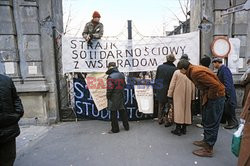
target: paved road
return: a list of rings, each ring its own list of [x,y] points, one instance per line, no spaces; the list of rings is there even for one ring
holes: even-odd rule
[[[121,132],[117,134],[106,134],[110,127],[110,123],[101,121],[87,121],[63,123],[58,124],[46,129],[47,132],[42,134],[38,139],[34,138],[30,143],[24,147],[20,147],[23,135],[18,138],[17,147],[20,149],[14,166],[191,166],[195,165],[200,166],[235,166],[237,162],[237,158],[232,155],[230,151],[230,147],[232,135],[232,131],[225,130],[221,128],[219,134],[215,149],[215,156],[212,158],[202,158],[194,156],[191,151],[197,148],[192,143],[192,141],[202,139],[201,135],[202,130],[193,126],[188,127],[188,132],[186,136],[175,136],[170,133],[172,128],[166,128],[157,124],[157,122],[151,120],[135,122],[130,122],[131,130],[127,131],[121,128]]]

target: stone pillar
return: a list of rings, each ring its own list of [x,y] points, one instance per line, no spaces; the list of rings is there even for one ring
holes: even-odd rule
[[[199,30],[198,27],[201,21],[201,5],[202,1],[200,0],[191,0],[190,3],[190,29],[191,32]]]
[[[17,45],[16,30],[14,17],[13,12],[13,2],[10,0],[0,0],[0,51],[0,73],[8,75],[15,79],[19,79],[21,78],[20,73],[20,68],[19,63],[20,61],[18,53]]]
[[[212,26],[209,28],[205,30],[201,30],[201,49],[201,56],[203,56],[205,54],[209,56],[211,56],[211,51],[210,46],[213,40],[214,31],[215,27],[214,22],[214,1],[212,0],[202,0],[201,9],[201,19],[205,18],[207,20],[211,23],[212,23]]]

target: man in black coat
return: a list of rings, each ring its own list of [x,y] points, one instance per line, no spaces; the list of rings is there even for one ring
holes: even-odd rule
[[[0,74],[0,165],[8,166],[12,166],[14,163],[16,156],[16,139],[15,139],[20,133],[18,122],[23,115],[24,111],[23,112],[23,107],[20,99],[18,95],[17,94],[15,86],[12,80],[8,77]]]
[[[175,55],[171,54],[167,56],[167,62],[163,63],[162,65],[158,66],[156,74],[155,84],[156,94],[156,99],[158,102],[158,123],[161,124],[163,123],[163,111],[164,107],[168,101],[167,96],[167,94],[172,77],[174,73],[177,69],[175,65],[172,63],[176,60]],[[170,126],[170,124],[166,124],[166,127]]]
[[[123,74],[119,72],[119,71],[116,66],[115,62],[110,62],[108,65],[108,71],[105,73],[108,75],[107,82],[107,94],[106,94],[108,101],[108,110],[110,111],[111,115],[111,126],[112,128],[110,132],[108,133],[118,133],[119,131],[119,126],[117,116],[117,111],[119,111],[119,114],[122,120],[123,124],[125,130],[129,130],[128,116],[125,107],[124,91],[125,85],[125,78]]]

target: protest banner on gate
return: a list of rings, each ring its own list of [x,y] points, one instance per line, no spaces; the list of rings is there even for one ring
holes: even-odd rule
[[[142,85],[134,85],[135,95],[138,107],[139,112],[141,112],[145,114],[153,114],[154,107],[153,90],[153,86],[149,85],[146,86]]]
[[[188,54],[191,63],[195,64],[199,64],[199,31],[178,35],[163,37],[157,37],[145,38],[142,40],[93,40],[92,46],[88,46],[86,41],[82,38],[63,37],[62,49],[63,73],[72,72],[107,72],[107,66],[109,62],[116,62],[117,66],[121,72],[131,72],[148,71],[152,71],[156,70],[158,66],[166,61],[166,56],[172,53],[176,54],[176,58],[179,59],[182,54]]]
[[[75,109],[74,109],[76,114],[78,118],[86,118],[102,120],[110,120],[110,112],[106,108],[100,111],[98,110],[91,94],[84,79],[74,78],[74,85]],[[150,115],[139,112],[134,92],[134,86],[132,85],[128,85],[128,83],[124,90],[125,96],[124,95],[125,101],[125,107],[128,114],[129,121],[130,120],[135,120],[152,119],[153,114],[150,114]],[[119,112],[118,114],[118,119],[119,117]]]
[[[89,91],[94,101],[98,111],[100,111],[107,107],[107,103],[106,92],[107,90],[106,85],[107,75],[104,73],[91,73],[87,75],[86,79],[86,83]]]

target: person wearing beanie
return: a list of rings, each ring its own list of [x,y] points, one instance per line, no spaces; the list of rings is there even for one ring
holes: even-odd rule
[[[167,102],[168,101],[167,94],[169,88],[170,82],[175,71],[177,69],[175,65],[174,66],[174,62],[176,59],[174,54],[171,54],[166,57],[167,62],[166,62],[159,66],[157,68],[155,82],[156,95],[156,99],[158,102],[158,122],[160,125],[164,123],[164,109]],[[165,123],[165,127],[168,127],[172,125],[171,123],[166,120]],[[161,83],[161,86],[159,86],[159,83]]]
[[[94,39],[101,39],[101,38],[103,35],[104,28],[102,23],[100,21],[101,16],[99,12],[98,11],[94,11],[92,15],[92,20],[86,24],[84,30],[82,34],[83,37],[87,42],[89,46],[92,46],[92,44],[91,40]]]
[[[221,58],[215,57],[212,61],[213,66],[217,69],[218,69],[217,75],[219,79],[224,86],[225,86],[226,94],[226,99],[223,116],[222,119],[222,123],[227,122],[228,124],[223,128],[228,129],[233,129],[238,127],[238,119],[237,121],[235,110],[237,105],[236,94],[232,74],[229,68],[221,63],[223,63],[223,62]]]

